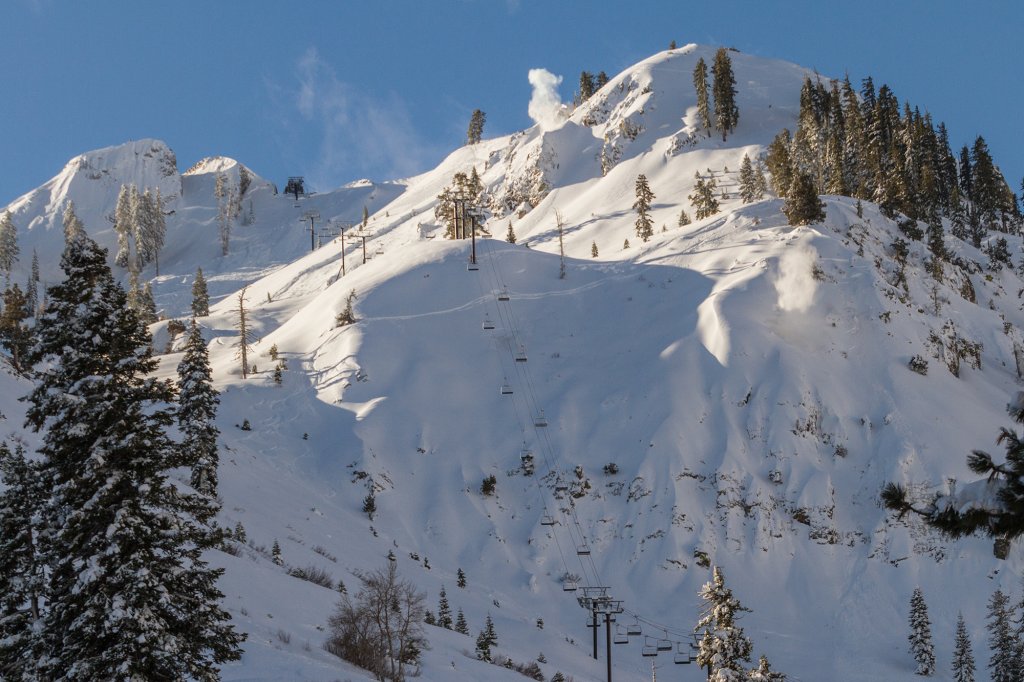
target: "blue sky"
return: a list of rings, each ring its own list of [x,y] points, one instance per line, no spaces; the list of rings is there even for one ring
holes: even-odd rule
[[[143,137],[163,138],[176,152],[182,171],[202,157],[219,154],[234,157],[281,186],[288,175],[303,174],[321,191],[361,177],[387,179],[426,170],[463,142],[470,113],[478,106],[487,113],[486,137],[529,127],[527,71],[540,66],[565,77],[560,94],[569,99],[582,69],[613,74],[676,41],[733,46],[745,52],[792,61],[833,77],[848,72],[855,83],[868,74],[946,123],[955,147],[983,134],[1014,190],[1019,191],[1024,168],[1024,144],[1019,121],[1024,102],[1024,3],[987,0],[903,0],[846,2],[739,0],[729,2],[564,0],[308,0],[304,2],[177,0],[173,2],[38,0],[5,0],[0,16],[5,33],[0,43],[0,89],[4,96],[0,132],[0,200],[4,203],[48,180],[76,153]]]

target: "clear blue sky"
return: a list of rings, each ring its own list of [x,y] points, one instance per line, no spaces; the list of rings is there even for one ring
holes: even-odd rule
[[[857,2],[734,0],[729,2],[562,0],[309,0],[300,3],[245,0],[146,2],[138,0],[4,0],[0,20],[5,29],[1,42],[0,204],[50,179],[70,157],[87,150],[143,137],[162,138],[175,150],[182,170],[206,155],[233,156],[281,186],[288,175],[303,174],[321,191],[361,177],[387,179],[426,170],[463,141],[470,113],[477,106],[487,113],[486,137],[527,128],[528,70],[539,66],[564,76],[562,98],[570,98],[581,70],[613,74],[676,41],[733,46],[745,52],[792,61],[838,78],[848,71],[855,83],[868,74],[946,123],[956,148],[982,133],[1013,188],[1019,192],[1024,168],[1024,141],[1020,120],[1024,105],[1024,3],[1007,0],[861,0]]]

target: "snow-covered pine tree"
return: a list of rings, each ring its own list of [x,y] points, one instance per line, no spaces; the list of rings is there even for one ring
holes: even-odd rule
[[[454,630],[457,632],[465,635],[469,634],[468,624],[465,617],[463,610],[460,608],[457,613],[454,626]]]
[[[103,250],[79,230],[67,244],[61,262],[66,278],[48,290],[48,308],[38,321],[30,362],[44,367],[28,400],[27,425],[42,434],[41,471],[49,493],[40,512],[39,552],[47,566],[46,609],[41,630],[41,676],[47,679],[76,680],[183,679],[216,680],[218,663],[239,658],[241,637],[228,623],[229,615],[217,604],[222,597],[215,584],[222,571],[209,568],[200,556],[210,539],[210,530],[193,515],[194,496],[168,483],[166,471],[175,464],[175,448],[166,433],[172,421],[173,386],[150,375],[156,367],[147,330],[128,307],[124,290],[114,282]]]
[[[453,623],[452,615],[445,589],[442,585],[439,597],[437,624],[441,627],[448,629],[452,629]]]
[[[794,179],[792,187],[788,191],[782,210],[790,224],[795,226],[821,222],[825,219],[825,204],[820,199],[813,180],[809,174],[799,172]]]
[[[506,242],[511,244],[515,244],[517,239],[516,235],[513,229],[511,221],[509,221],[508,225],[508,229],[506,235]]]
[[[65,241],[65,243],[68,243],[79,234],[85,232],[84,225],[78,217],[75,211],[73,200],[68,200],[62,215],[62,219]]]
[[[476,640],[476,655],[479,660],[483,660],[488,662],[492,662],[492,648],[497,645],[497,637],[492,618],[489,613],[486,618],[484,629],[479,634]]]
[[[976,665],[973,655],[972,646],[962,614],[958,615],[952,664],[953,682],[975,682]]]
[[[10,211],[5,211],[2,217],[0,217],[0,269],[4,272],[8,282],[14,265],[18,261],[19,251],[17,236],[17,229],[13,221]]]
[[[177,418],[182,437],[180,445],[181,465],[191,468],[191,484],[195,490],[211,498],[217,495],[217,472],[219,460],[217,440],[219,432],[215,424],[216,410],[219,403],[218,393],[212,386],[212,371],[209,363],[207,347],[198,324],[193,319],[190,327],[183,358],[177,369],[179,394]]]
[[[146,282],[141,291],[139,316],[143,324],[148,325],[158,321],[158,316],[155,301],[152,290],[152,286],[151,282]]]
[[[228,256],[234,199],[233,188],[229,186],[227,174],[223,172],[219,172],[216,177],[215,184],[215,196],[218,202],[218,210],[217,217],[221,247],[223,256]]]
[[[758,667],[750,670],[746,678],[752,682],[785,682],[786,678],[785,674],[780,672],[771,670],[769,661],[766,656],[762,655],[759,660]]]
[[[696,65],[693,74],[693,81],[696,93],[697,103],[698,127],[706,133],[709,137],[711,133],[711,118],[707,80],[708,76],[707,65],[701,56]]]
[[[596,244],[596,241],[592,241],[591,250],[591,255],[593,258],[597,258],[599,254],[598,248]]]
[[[695,211],[696,219],[699,220],[713,215],[719,211],[719,205],[714,195],[716,187],[716,183],[713,177],[706,180],[698,172],[695,176],[696,181],[693,192],[688,197]]]
[[[472,113],[467,133],[467,144],[475,144],[481,141],[486,119],[486,115],[481,109],[475,109]]]
[[[26,298],[19,286],[15,283],[3,292],[3,309],[0,315],[0,345],[11,354],[11,364],[16,372],[21,372],[25,369],[24,362],[32,341],[32,330],[25,322],[30,314]]]
[[[987,629],[989,633],[989,644],[992,654],[989,661],[988,667],[991,672],[991,682],[1017,682],[1018,663],[1017,656],[1017,645],[1012,628],[1012,609],[1009,598],[998,588],[992,595],[988,603],[988,620]]]
[[[281,549],[277,539],[275,537],[271,550],[271,556],[273,563],[279,565],[283,565],[284,563],[282,556]]]
[[[637,217],[635,227],[637,235],[643,242],[647,242],[653,234],[653,221],[649,214],[651,203],[655,197],[649,186],[646,176],[643,174],[639,174],[635,183],[635,190],[636,200],[632,207],[637,213]]]
[[[700,647],[697,658],[698,666],[708,668],[708,679],[712,682],[737,682],[747,676],[741,663],[749,661],[752,648],[751,642],[736,622],[738,613],[746,610],[725,585],[723,574],[717,566],[713,570],[712,581],[705,583],[699,594],[705,605],[695,631],[700,637]]]
[[[736,83],[727,49],[723,47],[717,50],[712,68],[713,82],[712,89],[715,113],[715,125],[718,131],[721,132],[723,141],[727,140],[727,134],[733,132],[738,124],[739,114],[735,99],[736,93]]]
[[[33,525],[33,518],[43,501],[44,490],[37,466],[26,458],[22,447],[18,445],[13,452],[5,442],[0,442],[0,477],[5,489],[0,495],[0,680],[33,680],[37,646],[34,628],[41,616],[40,598],[43,592],[44,576],[36,545],[37,530]]]
[[[122,183],[115,208],[113,228],[118,237],[118,250],[115,257],[115,263],[120,267],[128,267],[131,260],[131,237],[136,233],[134,208],[132,204],[132,187]]]
[[[139,203],[139,213],[136,225],[137,230],[136,247],[143,265],[153,262],[156,267],[156,273],[159,274],[159,253],[164,244],[166,235],[166,223],[163,211],[163,204],[159,189],[154,194],[147,188],[140,198]]]
[[[205,280],[201,267],[197,269],[192,287],[192,302],[191,306],[193,317],[203,317],[209,315],[209,297],[206,280]]]
[[[684,209],[680,211],[680,214],[677,222],[677,226],[682,227],[691,224],[691,220],[689,216]]]
[[[756,175],[751,161],[748,155],[745,154],[741,163],[739,175],[739,184],[741,201],[746,204],[760,199],[761,197],[758,191]]]
[[[931,635],[931,625],[922,590],[917,586],[911,595],[909,616],[910,632],[908,638],[910,645],[910,651],[917,663],[916,674],[924,676],[931,676],[935,671],[935,658]]]
[[[458,568],[457,573],[457,587],[464,589],[467,583],[465,574],[462,568]]]

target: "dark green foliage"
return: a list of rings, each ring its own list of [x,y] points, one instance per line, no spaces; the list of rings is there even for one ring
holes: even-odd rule
[[[697,107],[698,125],[709,137],[711,133],[711,118],[708,89],[708,76],[707,65],[701,57],[695,67],[693,74],[693,81],[696,93],[697,101]]]
[[[516,244],[517,238],[512,226],[511,221],[509,221],[508,225],[508,229],[506,235],[506,241],[511,244]]]
[[[193,319],[191,324],[183,358],[178,367],[179,408],[177,418],[182,437],[180,445],[180,465],[191,468],[191,483],[194,489],[212,499],[217,496],[217,472],[219,461],[217,440],[219,433],[215,423],[216,413],[219,402],[218,392],[212,387],[212,371],[209,363],[207,347],[197,323]]]
[[[16,372],[21,372],[25,370],[24,361],[32,342],[32,329],[24,322],[30,315],[27,298],[21,291],[20,287],[15,283],[3,292],[3,309],[0,315],[0,344],[11,356],[11,365]]]
[[[274,564],[281,565],[285,564],[283,560],[280,545],[275,537],[272,547],[271,552],[271,557]]]
[[[496,490],[496,478],[493,474],[483,478],[481,486],[481,494],[488,496],[493,495]]]
[[[1010,604],[1009,597],[997,588],[988,602],[988,620],[989,644],[992,654],[988,665],[991,675],[992,682],[1015,682],[1019,679],[1017,675],[1019,663],[1017,649],[1018,645],[1012,629],[1013,608]]]
[[[689,216],[685,210],[681,210],[677,223],[679,227],[682,227],[691,224],[691,220]]]
[[[696,181],[693,192],[688,197],[695,211],[696,220],[700,220],[713,215],[719,211],[719,204],[715,197],[716,183],[713,177],[706,180],[698,173],[695,175]]]
[[[374,492],[371,490],[364,499],[363,502],[362,509],[363,513],[367,514],[368,518],[372,521],[377,509]]]
[[[736,82],[733,74],[731,61],[725,48],[718,48],[712,68],[713,80],[712,88],[715,113],[715,127],[722,135],[722,140],[726,141],[727,135],[735,130],[739,119],[739,114],[735,99],[736,93]]]
[[[479,109],[475,109],[472,114],[467,133],[467,144],[475,144],[481,141],[486,119],[486,114]]]
[[[607,84],[609,80],[609,78],[603,70],[599,72],[595,78],[595,91],[599,90]]]
[[[773,139],[768,148],[765,163],[770,174],[771,178],[770,182],[772,190],[778,197],[787,197],[793,183],[794,175],[794,167],[790,152],[791,138],[790,132],[785,129]]]
[[[902,515],[910,511],[921,515],[926,523],[953,539],[979,532],[1001,541],[1014,541],[1024,533],[1024,443],[1015,431],[1003,427],[996,441],[1005,445],[1006,461],[998,464],[987,452],[975,450],[968,457],[968,466],[974,473],[987,478],[962,487],[977,496],[962,500],[957,494],[940,496],[923,506],[915,506],[908,501],[906,489],[901,485],[889,482],[883,490],[881,498],[886,507]],[[1012,419],[1019,424],[1024,423],[1024,394],[1019,393],[1007,409]],[[984,496],[977,495],[979,485],[986,489]],[[983,498],[988,501],[984,503],[977,501]]]
[[[454,626],[454,630],[460,634],[469,635],[468,625],[464,614],[461,608],[460,608],[457,613]]]
[[[61,261],[66,278],[48,291],[49,306],[36,325],[37,339],[29,357],[31,364],[46,366],[29,398],[27,425],[42,434],[41,475],[50,494],[40,509],[39,554],[47,566],[46,611],[39,633],[44,677],[59,679],[217,679],[217,664],[238,658],[243,637],[234,632],[218,602],[223,596],[214,585],[222,571],[208,568],[200,553],[221,540],[202,520],[208,513],[208,500],[168,483],[166,471],[177,464],[177,449],[166,434],[172,422],[173,385],[151,377],[156,366],[146,328],[128,307],[126,293],[113,281],[104,252],[80,230],[71,233]]]
[[[791,225],[805,225],[813,223],[819,223],[825,220],[825,206],[819,197],[813,181],[809,175],[802,173],[795,178],[794,182],[787,195],[782,211]]]
[[[593,258],[597,258],[599,254],[597,244],[596,246],[596,241],[592,241],[591,250],[591,255]]]
[[[0,270],[2,270],[9,281],[10,275],[15,263],[18,261],[19,251],[17,239],[17,229],[12,219],[10,211],[5,211],[2,217],[0,217]]]
[[[335,322],[336,326],[339,327],[346,326],[354,323],[357,321],[354,315],[353,304],[357,297],[355,290],[353,289],[346,298],[346,306],[341,312],[336,315]]]
[[[916,675],[929,676],[935,673],[935,658],[931,635],[931,624],[921,588],[915,588],[910,603],[909,623],[911,632],[908,636],[910,644],[910,651],[917,664]]]
[[[202,272],[201,268],[197,268],[192,288],[192,301],[191,308],[194,317],[203,317],[209,315],[209,296],[207,288],[207,284]]]
[[[952,664],[953,682],[975,682],[976,665],[973,655],[972,646],[962,614],[958,615]]]
[[[596,90],[596,85],[594,75],[586,71],[582,71],[579,80],[579,99],[580,103],[586,102],[593,94]]]
[[[492,648],[498,645],[498,641],[493,622],[490,613],[486,618],[484,629],[479,634],[476,641],[476,654],[477,658],[488,662],[492,662]]]
[[[237,522],[234,528],[233,536],[236,541],[243,543],[247,542],[247,536],[244,527],[241,522]]]
[[[748,155],[745,154],[741,163],[739,178],[740,196],[743,203],[749,203],[760,200],[763,195],[758,176]]]
[[[641,174],[637,178],[635,185],[636,200],[632,206],[637,213],[637,218],[635,226],[637,235],[643,242],[647,242],[653,234],[653,222],[649,214],[651,203],[655,197],[649,186],[645,175]]]
[[[994,271],[998,271],[1005,267],[1013,270],[1013,264],[1007,240],[1002,236],[989,242],[986,249],[989,260],[989,268]]]
[[[457,587],[465,589],[466,585],[466,576],[462,568],[457,569]]]
[[[444,587],[442,586],[439,597],[437,621],[438,626],[448,629],[452,629],[453,623],[452,615]]]

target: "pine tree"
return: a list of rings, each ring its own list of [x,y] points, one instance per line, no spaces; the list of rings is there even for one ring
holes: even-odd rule
[[[372,521],[377,509],[374,492],[371,490],[366,496],[363,501],[362,509],[363,513],[366,513],[370,521]]]
[[[973,655],[972,646],[962,614],[958,614],[952,668],[954,682],[975,682],[975,675],[976,667]]]
[[[41,617],[41,598],[44,588],[44,575],[37,548],[38,529],[32,518],[42,505],[45,494],[36,464],[26,459],[23,448],[19,445],[13,453],[5,442],[0,442],[0,480],[5,488],[0,494],[0,678],[7,680],[35,680],[33,665],[37,657],[36,638],[33,632]]]
[[[744,204],[760,200],[763,194],[759,190],[757,176],[749,156],[745,154],[741,163],[739,177],[740,197]]]
[[[166,234],[166,221],[163,211],[163,201],[159,189],[153,194],[147,189],[143,195],[140,206],[143,213],[138,222],[139,236],[137,247],[141,254],[143,264],[152,262],[155,264],[156,274],[159,275],[159,254],[164,245]]]
[[[275,537],[271,550],[271,557],[273,562],[279,566],[284,564],[283,560],[280,545]]]
[[[151,282],[147,282],[143,287],[141,291],[139,300],[140,308],[138,311],[139,317],[143,324],[148,325],[154,323],[159,320],[153,294]]]
[[[250,366],[248,362],[248,355],[251,350],[251,332],[248,323],[248,312],[245,306],[247,287],[243,287],[239,293],[237,299],[237,307],[235,311],[237,315],[236,322],[236,328],[238,332],[236,359],[240,359],[242,379],[246,379],[250,370]]]
[[[84,226],[76,214],[73,201],[69,200],[66,205],[62,216],[62,220],[65,240],[67,244],[80,234],[85,232]]]
[[[192,287],[192,302],[191,306],[193,317],[204,317],[210,315],[209,302],[209,297],[206,280],[205,280],[201,267],[197,269]]]
[[[1013,635],[1011,621],[1012,616],[1009,598],[998,588],[991,597],[988,603],[988,620],[989,643],[992,655],[989,661],[988,667],[991,672],[991,682],[1016,682],[1018,665],[1015,639]]]
[[[628,239],[628,238],[624,240],[623,246],[623,250],[629,249],[630,247],[630,243]]]
[[[794,164],[790,150],[792,143],[791,135],[788,129],[784,129],[773,140],[769,145],[765,159],[765,163],[771,176],[771,189],[779,197],[785,198],[792,186],[795,173]]]
[[[457,587],[464,589],[466,588],[466,576],[463,570],[460,567],[457,571]]]
[[[354,315],[353,304],[357,297],[355,290],[353,289],[346,298],[346,307],[339,313],[338,313],[335,320],[336,326],[345,326],[350,325],[356,322],[356,319]]]
[[[40,278],[40,273],[38,256],[34,248],[33,253],[30,273],[26,288],[26,304],[30,317],[36,317],[39,302],[38,289]]]
[[[916,674],[924,676],[931,676],[935,671],[935,658],[931,635],[931,624],[921,588],[915,588],[910,603],[909,623],[911,632],[908,637],[910,644],[910,650],[917,664]]]
[[[118,250],[115,257],[115,263],[120,267],[128,267],[131,256],[130,238],[135,232],[135,218],[131,198],[131,188],[127,184],[122,184],[119,193],[115,209],[113,227],[118,239]]]
[[[808,174],[800,172],[794,180],[793,185],[788,192],[782,210],[790,224],[795,226],[821,222],[825,220],[825,204],[819,198],[814,182]]]
[[[592,241],[591,250],[591,255],[593,258],[597,258],[599,254],[598,248],[596,244],[596,241]]]
[[[454,626],[454,630],[460,634],[469,635],[468,625],[462,609],[460,608],[457,613]]]
[[[233,189],[230,184],[226,173],[221,172],[216,175],[215,188],[215,196],[218,202],[218,209],[217,218],[222,252],[222,256],[227,256],[229,249],[234,196]]]
[[[476,652],[477,658],[488,662],[492,662],[492,648],[498,645],[498,641],[493,622],[489,613],[485,621],[485,627],[479,634],[476,641]]]
[[[19,251],[17,236],[17,229],[13,221],[10,211],[8,209],[0,219],[0,269],[4,272],[8,282],[14,265],[18,261]]]
[[[438,625],[446,629],[452,629],[453,622],[451,610],[449,605],[444,587],[442,586],[439,597],[438,614]]]
[[[741,663],[750,660],[752,645],[736,622],[737,615],[745,610],[724,583],[724,578],[719,568],[714,567],[712,581],[704,584],[699,594],[704,603],[702,615],[695,629],[700,635],[700,647],[697,658],[698,667],[708,667],[708,679],[717,682],[728,682],[741,679],[744,673]]]
[[[11,354],[11,363],[14,370],[19,373],[25,370],[24,360],[29,350],[32,340],[32,329],[24,322],[29,316],[27,300],[20,288],[16,283],[3,292],[3,309],[0,315],[0,345]]]
[[[689,216],[685,210],[681,210],[678,220],[678,226],[681,227],[691,224],[691,220]]]
[[[651,206],[651,202],[655,197],[649,186],[645,174],[640,174],[637,178],[635,185],[636,200],[632,207],[637,211],[637,218],[635,227],[637,235],[643,242],[647,242],[653,234],[653,222],[649,214]]]
[[[511,221],[509,221],[508,225],[508,229],[506,235],[506,242],[511,244],[515,244],[517,240],[517,237],[513,229]]]
[[[46,366],[28,400],[27,424],[42,435],[41,475],[49,494],[40,511],[39,553],[47,565],[46,612],[40,634],[42,677],[61,680],[217,679],[217,664],[238,658],[243,637],[234,632],[218,602],[222,597],[215,584],[222,571],[209,568],[200,555],[216,537],[197,517],[196,508],[204,502],[168,483],[166,471],[175,465],[175,447],[166,434],[172,420],[173,386],[150,375],[156,367],[148,332],[128,306],[125,293],[114,281],[106,261],[106,252],[79,230],[67,244],[61,263],[67,278],[48,290],[49,306],[36,325],[37,339],[29,357],[31,364]]]
[[[766,656],[762,655],[759,660],[758,667],[748,671],[747,679],[753,682],[785,682],[787,676],[783,673],[771,670],[769,662]]]
[[[479,109],[475,109],[472,114],[467,132],[467,144],[475,144],[481,141],[486,119],[486,114]]]
[[[688,196],[689,199],[695,211],[696,220],[700,220],[713,215],[719,211],[719,205],[714,194],[716,188],[716,184],[713,177],[705,181],[703,177],[698,172],[695,177],[696,181],[693,193]]]
[[[586,71],[582,71],[579,80],[579,95],[580,103],[586,102],[593,94],[595,91],[595,84],[594,75]]]
[[[709,104],[709,99],[707,77],[708,77],[707,66],[701,56],[696,65],[693,74],[693,81],[696,93],[697,101],[697,105],[698,127],[710,137],[711,131],[711,116]]]
[[[733,74],[731,61],[726,48],[718,48],[712,68],[713,80],[712,88],[715,113],[715,126],[722,135],[722,140],[726,141],[728,133],[733,132],[738,124],[739,116],[738,108],[735,101],[736,91],[736,82]]]
[[[595,92],[603,87],[609,82],[609,78],[606,73],[602,70],[596,75],[595,80]]]
[[[217,440],[219,432],[215,424],[216,413],[219,402],[218,392],[212,387],[212,372],[209,362],[207,347],[198,324],[192,319],[183,357],[177,369],[178,376],[179,406],[177,418],[182,438],[180,445],[182,465],[191,468],[191,485],[197,491],[211,498],[217,495],[217,472],[219,460]]]

